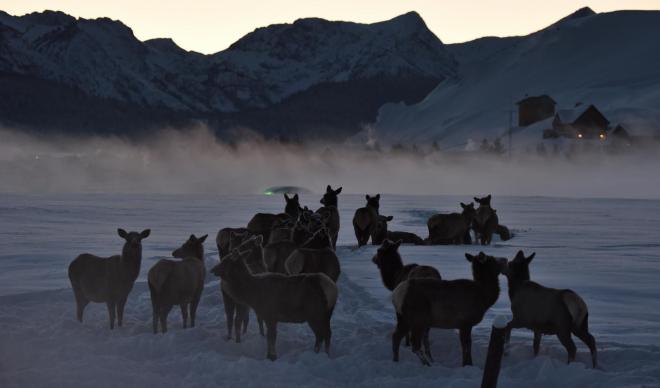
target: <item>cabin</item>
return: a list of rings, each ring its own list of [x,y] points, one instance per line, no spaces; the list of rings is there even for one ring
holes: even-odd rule
[[[607,133],[610,123],[604,115],[592,104],[587,105],[578,103],[573,109],[560,110],[556,113],[552,122],[552,130],[544,132],[544,137],[565,137],[579,139],[596,139],[605,140],[607,137]]]
[[[551,117],[555,114],[555,109],[556,103],[549,95],[541,95],[539,96],[535,96],[527,97],[517,102],[518,108],[518,127],[524,127]]]

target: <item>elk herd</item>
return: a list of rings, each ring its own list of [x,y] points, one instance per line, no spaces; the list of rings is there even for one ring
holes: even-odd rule
[[[396,317],[396,326],[391,337],[393,361],[398,361],[400,344],[403,339],[425,366],[433,362],[428,335],[431,328],[454,329],[458,331],[462,352],[462,365],[472,365],[472,328],[481,322],[485,314],[500,296],[499,274],[507,278],[512,317],[507,327],[507,342],[511,329],[526,328],[533,332],[533,353],[538,354],[542,335],[556,335],[568,354],[568,363],[575,359],[576,349],[572,335],[584,342],[590,350],[593,367],[597,365],[595,338],[589,333],[587,304],[573,290],[548,288],[531,280],[529,266],[536,253],[527,256],[520,250],[513,259],[497,258],[481,252],[475,255],[464,253],[473,275],[471,279],[444,279],[439,270],[431,266],[405,263],[398,250],[402,244],[427,245],[472,244],[489,245],[496,234],[504,241],[513,237],[508,228],[500,223],[497,212],[491,205],[491,195],[474,199],[478,205],[461,203],[461,213],[433,214],[427,221],[428,237],[424,238],[410,232],[389,230],[388,224],[394,217],[380,214],[380,195],[366,195],[366,205],[356,210],[352,221],[358,248],[369,243],[379,246],[372,260],[379,272],[384,286],[389,290]],[[336,250],[340,221],[337,198],[343,189],[328,186],[317,211],[301,206],[298,195],[283,194],[286,202],[283,214],[256,213],[245,227],[220,229],[216,241],[220,262],[209,271],[219,278],[226,319],[227,339],[239,342],[247,330],[251,309],[255,315],[261,335],[267,338],[267,359],[276,360],[277,327],[279,323],[307,323],[315,336],[314,350],[329,352],[332,334],[331,319],[339,295],[337,283],[341,273],[341,265]],[[85,253],[78,256],[69,265],[68,274],[75,297],[77,319],[82,322],[85,307],[91,302],[106,303],[111,327],[122,326],[124,309],[129,294],[140,272],[142,256],[142,241],[151,235],[149,229],[138,233],[117,229],[124,242],[121,254],[104,258]],[[153,333],[166,333],[168,316],[173,307],[180,306],[183,328],[194,327],[207,272],[204,260],[204,245],[207,235],[198,237],[193,234],[171,253],[174,259],[161,259],[152,266],[147,276],[152,305]]]

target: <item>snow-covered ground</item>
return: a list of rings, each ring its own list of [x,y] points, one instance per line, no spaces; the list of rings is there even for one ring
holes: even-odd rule
[[[210,233],[212,242],[219,227],[244,225],[255,211],[279,211],[283,206],[283,198],[260,196],[67,195],[0,195],[0,387],[149,386],[353,386],[398,387],[408,386],[479,387],[491,323],[495,315],[509,312],[505,278],[501,278],[502,291],[499,300],[473,332],[474,367],[460,367],[460,344],[454,331],[433,330],[430,338],[436,363],[425,368],[406,347],[398,364],[392,362],[389,336],[395,320],[388,295],[371,260],[375,247],[356,248],[350,221],[354,209],[364,204],[363,196],[340,194],[342,224],[338,250],[343,272],[339,280],[340,297],[333,318],[333,339],[330,357],[312,352],[313,336],[307,325],[280,324],[277,362],[265,360],[265,339],[257,334],[254,315],[243,343],[225,342],[225,320],[217,279],[209,275],[198,315],[198,328],[182,330],[180,314],[176,309],[170,314],[170,331],[164,335],[151,333],[151,307],[144,279],[148,269],[160,257],[166,256],[190,234]],[[501,220],[513,230],[516,238],[484,248],[488,254],[510,257],[519,249],[538,252],[531,268],[533,278],[550,287],[570,287],[582,295],[590,307],[590,327],[598,343],[600,367],[595,370],[588,367],[588,350],[579,342],[577,362],[567,366],[565,351],[554,337],[544,337],[539,357],[533,358],[530,332],[515,331],[499,378],[501,387],[660,387],[660,242],[660,201],[637,200],[495,197],[493,201]],[[84,325],[75,321],[73,297],[66,274],[66,266],[78,253],[87,251],[102,255],[119,253],[121,246],[116,227],[134,230],[152,228],[152,235],[145,240],[141,274],[128,300],[124,327],[110,332],[105,305],[93,304],[87,308]],[[395,216],[391,229],[412,231],[425,235],[425,219],[435,211],[457,211],[458,203],[471,197],[382,196],[381,213]],[[469,265],[462,254],[481,250],[478,246],[438,247],[405,247],[401,248],[404,261],[435,265],[446,279],[469,277]],[[206,259],[209,267],[218,259],[215,244],[207,243]],[[319,195],[303,195],[302,203],[317,207]]]

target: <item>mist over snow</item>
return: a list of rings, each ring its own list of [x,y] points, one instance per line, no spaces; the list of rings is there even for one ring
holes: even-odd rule
[[[141,140],[128,140],[118,137],[87,137],[31,135],[6,129],[0,130],[0,192],[31,193],[101,192],[112,193],[173,193],[256,194],[271,186],[296,185],[318,192],[328,184],[344,186],[347,193],[380,192],[384,193],[432,195],[441,194],[457,195],[487,193],[506,195],[580,197],[660,198],[660,183],[657,178],[660,162],[658,151],[624,155],[594,154],[577,155],[573,157],[542,157],[522,152],[514,154],[512,158],[465,153],[371,151],[361,146],[284,144],[265,140],[257,135],[243,136],[243,140],[230,144],[218,140],[211,131],[201,126],[185,131],[163,130],[156,136]]]

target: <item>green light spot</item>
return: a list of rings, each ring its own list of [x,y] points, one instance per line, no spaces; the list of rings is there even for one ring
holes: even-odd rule
[[[264,194],[269,196],[274,194],[272,193],[274,192],[269,191],[265,191]]]

